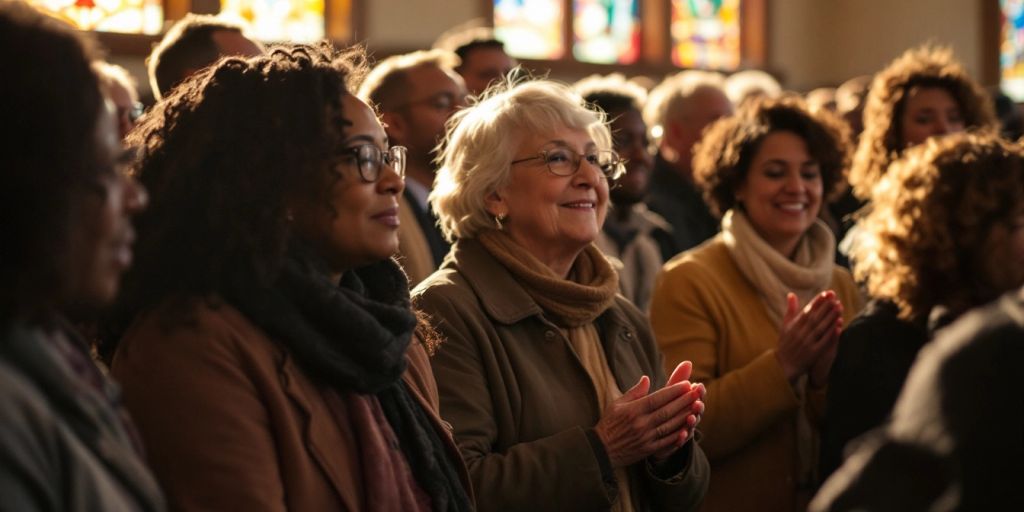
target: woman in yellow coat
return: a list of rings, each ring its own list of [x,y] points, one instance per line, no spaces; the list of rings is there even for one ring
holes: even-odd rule
[[[842,326],[862,304],[849,273],[834,264],[835,239],[818,215],[823,199],[839,185],[848,156],[842,125],[828,113],[811,114],[797,97],[749,102],[732,118],[720,120],[707,131],[694,156],[695,177],[711,207],[722,215],[722,232],[710,241],[667,262],[657,282],[651,305],[651,321],[668,367],[685,358],[694,362],[694,377],[708,383],[708,394],[716,399],[703,418],[703,446],[712,465],[712,479],[703,510],[802,511],[815,484],[817,423],[824,396],[824,387]]]

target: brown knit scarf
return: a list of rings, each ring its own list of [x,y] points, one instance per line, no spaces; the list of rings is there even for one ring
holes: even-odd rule
[[[557,325],[568,328],[577,327],[591,323],[611,305],[618,290],[618,275],[603,254],[593,244],[584,249],[576,259],[567,279],[557,275],[504,232],[488,229],[479,234],[477,238],[486,249],[515,276],[525,290]]]

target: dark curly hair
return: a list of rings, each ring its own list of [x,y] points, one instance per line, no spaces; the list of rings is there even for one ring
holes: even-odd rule
[[[981,279],[981,264],[986,252],[986,240],[998,223],[1009,223],[1024,205],[1024,147],[1001,140],[997,134],[973,134],[965,133],[934,139],[906,151],[903,157],[892,164],[875,189],[871,211],[861,221],[862,234],[853,250],[854,270],[858,280],[865,282],[871,296],[896,303],[904,320],[923,321],[935,305],[945,305],[954,315],[994,299],[1004,291]],[[1005,283],[1009,287],[1021,283]]]
[[[0,2],[0,48],[3,54],[4,77],[0,82],[0,111],[8,128],[0,139],[0,167],[3,183],[0,187],[0,284],[0,323],[18,317],[46,315],[68,281],[69,236],[76,222],[70,212],[84,185],[96,184],[101,172],[95,132],[103,104],[99,81],[89,65],[97,57],[92,41],[65,24],[42,14],[20,2]]]
[[[907,95],[914,87],[942,88],[951,94],[960,108],[967,128],[996,132],[999,126],[990,98],[983,88],[972,80],[948,48],[921,47],[909,50],[876,75],[870,87],[863,115],[864,126],[849,174],[849,181],[856,196],[864,200],[870,199],[871,189],[885,173],[890,163],[898,157],[905,145],[901,139],[901,118]]]
[[[150,208],[138,218],[137,262],[126,276],[123,297],[114,322],[106,328],[105,342],[116,341],[117,335],[138,312],[172,296],[206,296],[224,291],[232,283],[247,281],[270,285],[280,271],[289,237],[286,206],[289,199],[303,198],[328,204],[329,180],[341,179],[330,167],[346,130],[341,101],[365,71],[365,56],[361,47],[338,52],[328,44],[273,47],[267,55],[246,59],[229,57],[187,79],[142,119],[127,138],[142,149],[135,172],[151,194]]]
[[[847,127],[836,115],[826,111],[811,113],[803,99],[798,96],[786,96],[778,99],[758,98],[742,105],[734,116],[720,119],[708,128],[694,150],[693,167],[695,183],[703,190],[706,203],[719,217],[737,204],[735,194],[746,178],[753,158],[766,136],[774,132],[784,131],[794,133],[805,141],[810,155],[819,165],[826,199],[838,192],[849,159]]]

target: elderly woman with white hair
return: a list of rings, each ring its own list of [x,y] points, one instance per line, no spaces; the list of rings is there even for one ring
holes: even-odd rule
[[[666,378],[660,354],[644,316],[617,292],[617,274],[593,244],[607,213],[609,183],[622,174],[622,161],[610,150],[611,139],[604,115],[591,109],[567,86],[539,79],[493,91],[475,106],[455,114],[442,155],[443,163],[430,199],[446,236],[456,242],[443,267],[414,290],[414,303],[426,314],[442,343],[432,361],[442,408],[467,463],[481,510],[691,510],[700,505],[708,484],[709,466],[700,448],[692,441],[704,407],[704,385],[689,381],[692,364],[683,362]]]

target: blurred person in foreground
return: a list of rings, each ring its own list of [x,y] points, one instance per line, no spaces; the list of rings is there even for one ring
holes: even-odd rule
[[[87,322],[116,298],[122,274],[132,261],[132,217],[147,204],[144,190],[122,172],[131,155],[121,147],[113,103],[103,97],[99,80],[91,66],[96,56],[91,42],[70,27],[19,2],[1,2],[0,7],[0,49],[7,74],[0,84],[0,110],[12,127],[0,141],[0,277],[0,473],[0,509],[22,511],[158,511],[166,509],[158,485],[143,461],[143,451],[130,419],[120,404],[119,389],[91,360],[89,343],[78,335],[71,322]]]
[[[882,424],[889,414],[915,359],[937,330],[956,319],[967,310],[988,303],[1005,292],[1024,285],[1024,148],[1001,140],[996,134],[978,135],[958,134],[928,141],[905,152],[904,157],[894,163],[875,189],[872,211],[860,221],[861,240],[853,254],[855,277],[866,285],[871,302],[843,333],[830,376],[821,454],[821,476],[827,476],[841,464],[844,448],[851,440]]]
[[[693,438],[704,408],[704,385],[690,382],[690,363],[680,364],[670,376],[662,371],[663,363],[643,314],[618,293],[618,277],[606,257],[594,246],[607,212],[609,182],[621,177],[623,169],[602,114],[588,108],[580,96],[563,84],[540,80],[495,89],[479,103],[456,114],[442,157],[443,161],[431,201],[454,248],[442,268],[414,290],[414,302],[431,321],[443,341],[432,360],[442,405],[468,466],[481,510],[541,511],[588,510],[693,510],[701,503],[708,480],[706,460]]]

